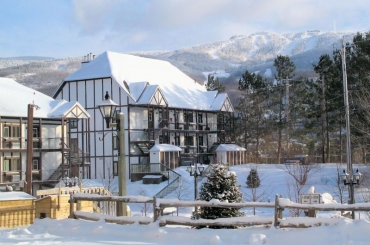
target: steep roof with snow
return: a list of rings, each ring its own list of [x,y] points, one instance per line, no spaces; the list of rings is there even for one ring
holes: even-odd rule
[[[28,113],[28,104],[38,105],[34,111],[34,118],[60,118],[63,116],[74,117],[75,112],[83,118],[89,117],[89,115],[78,102],[68,102],[64,100],[56,100],[46,95],[28,87],[24,86],[9,78],[0,78],[0,116],[21,117],[27,117]]]
[[[170,107],[205,110],[221,110],[222,104],[218,99],[227,98],[226,94],[215,100],[217,96],[217,92],[213,91],[206,91],[205,87],[196,82],[167,61],[146,58],[130,55],[106,51],[93,60],[86,64],[80,69],[66,78],[63,83],[70,81],[74,81],[101,78],[111,77],[137,102],[141,95],[145,90],[145,81],[152,85],[158,85]],[[128,85],[129,89],[127,89],[124,83]]]

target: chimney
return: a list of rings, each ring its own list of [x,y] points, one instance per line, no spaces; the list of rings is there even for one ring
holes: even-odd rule
[[[95,55],[90,52],[89,54],[88,52],[88,54],[84,56],[83,61],[81,62],[83,65],[90,62],[91,61],[95,58]]]

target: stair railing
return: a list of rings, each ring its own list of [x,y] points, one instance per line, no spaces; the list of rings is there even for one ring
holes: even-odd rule
[[[159,165],[162,166],[166,169],[166,170],[168,173],[168,185],[166,186],[155,195],[155,197],[159,198],[163,198],[178,188],[180,184],[181,177],[182,176],[173,170],[162,164]]]

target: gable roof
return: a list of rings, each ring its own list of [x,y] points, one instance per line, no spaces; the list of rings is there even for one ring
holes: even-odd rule
[[[168,104],[160,89],[158,85],[150,85],[145,88],[145,89],[137,102],[137,104],[145,104],[162,105],[164,106]]]
[[[0,116],[23,117],[27,117],[28,113],[28,104],[32,104],[37,105],[38,109],[34,110],[34,118],[60,118],[70,112],[74,108],[78,107],[82,108],[84,116],[89,116],[89,115],[78,102],[68,102],[64,100],[56,100],[42,93],[18,83],[12,79],[6,78],[0,78]]]
[[[75,102],[75,101],[70,102],[63,100],[58,100],[58,105],[53,108],[53,109],[48,115],[49,118],[59,118],[63,117],[68,118],[75,118],[82,119],[90,118],[89,114],[83,107],[79,102]]]
[[[66,78],[59,88],[60,89],[67,81],[73,81],[112,77],[131,97],[136,103],[140,97],[138,94],[139,91],[145,92],[143,81],[146,81],[151,85],[158,85],[169,107],[205,110],[218,110],[222,107],[211,106],[217,95],[217,91],[206,91],[205,87],[199,84],[167,61],[146,58],[130,55],[106,51],[93,60],[88,63],[83,65],[80,69]],[[226,93],[224,97],[220,97],[219,99],[228,97]],[[125,83],[129,86],[127,90]],[[54,96],[58,93],[58,89]]]

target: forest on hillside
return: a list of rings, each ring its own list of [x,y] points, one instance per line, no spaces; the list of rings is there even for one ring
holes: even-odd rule
[[[370,75],[370,33],[354,35],[353,42],[344,44],[342,49],[335,50],[332,54],[323,54],[313,68],[318,78],[314,79],[296,75],[296,66],[288,56],[278,55],[274,61],[275,72],[274,79],[267,79],[258,74],[245,70],[238,82],[236,91],[235,84],[233,89],[237,99],[232,95],[235,109],[234,134],[232,138],[236,143],[246,148],[249,155],[256,162],[282,162],[288,158],[292,158],[298,155],[309,155],[312,162],[345,162],[346,156],[346,129],[343,86],[343,59],[346,65],[348,84],[351,137],[353,161],[359,163],[366,163],[370,161],[368,156],[369,152],[370,128],[370,113],[369,109],[370,103],[369,83]],[[226,86],[213,76],[208,75],[207,90],[215,90],[224,91]]]

